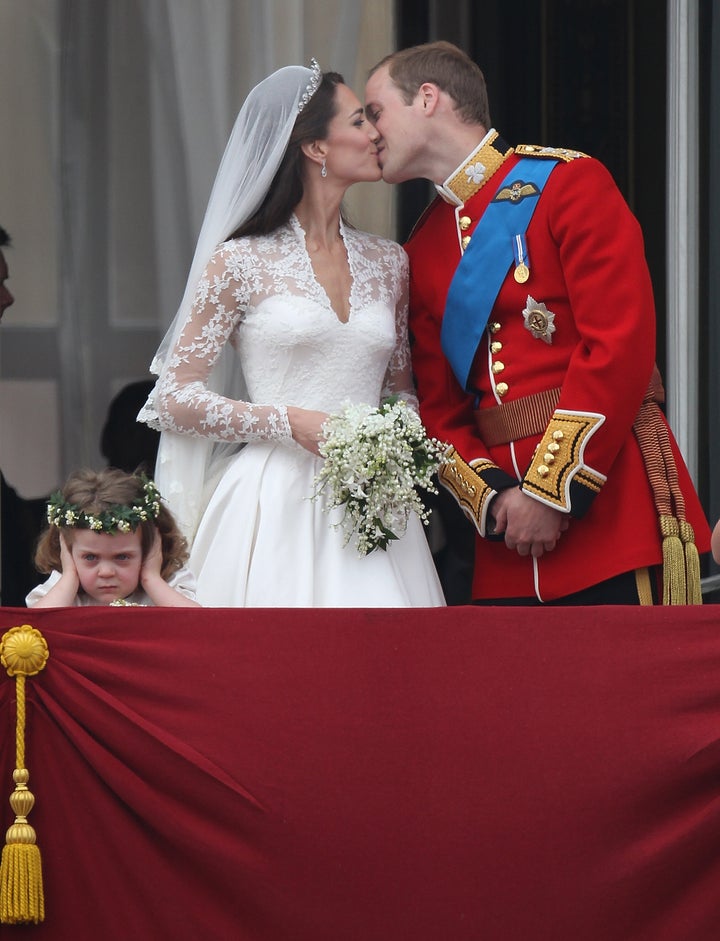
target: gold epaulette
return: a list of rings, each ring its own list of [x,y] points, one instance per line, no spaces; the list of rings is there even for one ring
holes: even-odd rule
[[[521,156],[526,156],[544,158],[550,158],[569,163],[576,159],[589,157],[589,155],[580,151],[563,148],[555,148],[529,144],[523,144],[515,146],[515,153]]]

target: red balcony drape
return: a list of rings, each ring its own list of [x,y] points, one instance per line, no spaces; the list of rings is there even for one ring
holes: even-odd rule
[[[697,608],[629,608],[382,610],[258,610],[122,608],[0,609],[0,633],[23,623],[41,630],[51,654],[44,672],[27,681],[26,761],[36,805],[30,816],[43,857],[46,920],[36,927],[0,926],[0,937],[76,941],[568,941],[716,941],[720,934],[720,618],[714,605]],[[9,804],[15,755],[15,683],[0,675],[0,824],[4,831],[14,820]]]

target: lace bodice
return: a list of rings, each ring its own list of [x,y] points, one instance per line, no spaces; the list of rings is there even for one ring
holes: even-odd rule
[[[407,333],[407,259],[400,245],[341,225],[352,279],[349,321],[340,322],[313,270],[302,227],[294,215],[288,224],[270,235],[246,237],[221,244],[208,264],[198,286],[191,313],[157,385],[153,401],[159,428],[228,443],[291,438],[287,405],[334,413],[347,402],[375,404],[393,392],[414,403]],[[229,348],[242,377],[245,392],[242,398],[213,390],[213,368]]]

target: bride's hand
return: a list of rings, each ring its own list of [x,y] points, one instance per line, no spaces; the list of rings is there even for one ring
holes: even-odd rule
[[[312,453],[319,454],[318,445],[324,438],[322,427],[329,416],[324,412],[315,411],[296,407],[288,406],[287,410],[288,418],[291,427],[293,439],[303,447]]]

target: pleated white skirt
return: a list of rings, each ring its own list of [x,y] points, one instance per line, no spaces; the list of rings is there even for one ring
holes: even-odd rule
[[[208,607],[428,607],[445,605],[443,595],[421,521],[413,514],[404,535],[385,549],[361,557],[352,538],[346,545],[343,530],[333,525],[343,515],[339,507],[327,513],[323,496],[313,501],[314,479],[323,461],[293,443],[260,442],[247,445],[233,458],[213,494],[194,539],[189,566],[197,578],[199,602]]]

